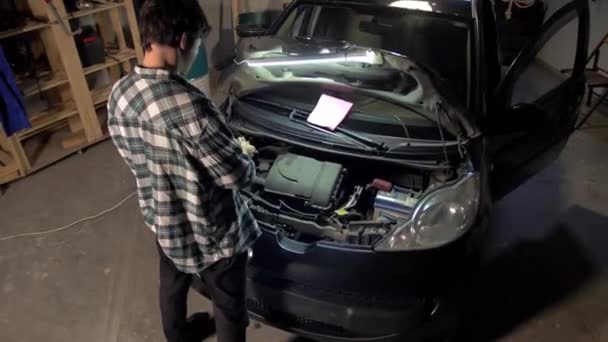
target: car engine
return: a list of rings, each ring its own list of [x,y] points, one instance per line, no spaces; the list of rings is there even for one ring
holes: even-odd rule
[[[257,175],[252,185],[241,191],[242,196],[247,202],[261,227],[275,231],[281,230],[292,238],[301,241],[311,241],[326,240],[359,245],[371,245],[383,237],[398,223],[409,219],[416,204],[426,188],[430,185],[429,178],[420,174],[408,173],[392,168],[375,170],[377,175],[370,176],[369,172],[359,167],[356,161],[346,162],[324,161],[301,150],[294,151],[288,146],[271,145],[260,148],[256,159]]]

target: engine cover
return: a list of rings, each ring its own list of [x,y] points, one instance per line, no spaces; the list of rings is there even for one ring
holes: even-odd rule
[[[278,157],[273,164],[265,180],[265,191],[281,195],[300,198],[307,201],[311,206],[321,208],[329,208],[334,198],[342,178],[343,166],[337,163],[323,162],[310,158],[293,154],[283,154]]]

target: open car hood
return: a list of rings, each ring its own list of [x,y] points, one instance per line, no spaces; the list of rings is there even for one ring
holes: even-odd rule
[[[461,138],[473,137],[478,133],[467,117],[464,107],[448,101],[445,93],[437,85],[441,81],[431,72],[407,57],[386,51],[357,46],[346,42],[301,40],[285,40],[275,37],[242,38],[237,47],[235,62],[220,80],[220,87],[233,96],[240,97],[260,89],[279,84],[308,84],[333,89],[346,88],[350,91],[359,91],[395,103],[413,108],[435,122],[440,114],[442,125],[453,134]]]

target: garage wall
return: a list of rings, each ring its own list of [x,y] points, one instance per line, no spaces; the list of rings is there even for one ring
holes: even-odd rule
[[[199,0],[199,1],[213,29],[206,42],[208,58],[211,68],[216,69],[220,67],[230,59],[234,44],[232,29],[231,0]],[[240,0],[240,12],[260,11],[268,9],[282,9],[283,0]]]
[[[218,65],[228,58],[233,48],[234,44],[232,32],[231,0],[198,0],[202,7],[212,28],[211,32],[205,43],[207,51],[208,59],[211,68],[217,69]]]
[[[569,68],[571,65],[568,51],[574,46],[577,32],[575,23],[571,23],[559,32],[557,34],[555,38],[548,42],[539,55],[539,58],[554,68],[557,69]],[[608,1],[601,0],[590,1],[591,22],[590,45],[590,51],[594,47],[608,30]],[[547,7],[547,18],[560,8],[569,2],[568,0],[545,0]],[[605,45],[600,62],[604,67],[608,67],[608,45]]]
[[[241,12],[245,12],[260,11],[268,9],[281,9],[285,0],[241,0]]]

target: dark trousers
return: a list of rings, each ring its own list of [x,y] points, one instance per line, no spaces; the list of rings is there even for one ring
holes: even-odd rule
[[[168,342],[190,342],[190,336],[194,327],[187,325],[187,295],[194,276],[199,276],[203,282],[213,303],[215,324],[218,342],[244,342],[246,338],[246,329],[249,323],[245,300],[245,285],[247,256],[246,252],[219,261],[206,269],[198,275],[187,274],[178,270],[174,264],[164,253],[158,245],[160,260],[160,282],[159,299],[164,333]]]

